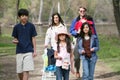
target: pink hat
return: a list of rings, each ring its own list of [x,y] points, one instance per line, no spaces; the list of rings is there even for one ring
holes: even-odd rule
[[[60,29],[55,38],[57,39],[55,40],[58,40],[58,36],[62,34],[64,34],[68,36],[69,38],[71,36],[67,31],[66,29]]]

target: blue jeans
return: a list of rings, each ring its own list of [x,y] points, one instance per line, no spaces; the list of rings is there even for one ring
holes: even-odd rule
[[[62,78],[63,76],[63,80],[69,80],[69,73],[70,69],[68,70],[62,69],[62,67],[56,67],[56,80],[62,80]]]
[[[82,80],[94,80],[94,72],[97,59],[96,61],[94,58],[94,61],[88,58],[86,58],[82,60],[83,69],[83,73]]]

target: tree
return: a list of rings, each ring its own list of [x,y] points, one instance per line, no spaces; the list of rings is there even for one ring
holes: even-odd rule
[[[43,4],[43,0],[40,0],[40,7],[39,14],[38,23],[41,24],[42,24],[41,18],[42,14]]]
[[[17,13],[19,9],[20,0],[17,0],[16,7],[16,24],[18,19]]]
[[[49,16],[48,23],[50,26],[51,22],[51,17],[52,19],[51,15],[52,16],[55,5],[54,1],[52,1],[52,5]]]
[[[68,5],[66,10],[64,14],[64,23],[66,23],[66,17],[68,12],[69,12],[71,5],[71,0],[68,0]]]
[[[111,0],[113,1],[113,5],[114,15],[116,23],[118,29],[119,37],[120,35],[120,0]]]

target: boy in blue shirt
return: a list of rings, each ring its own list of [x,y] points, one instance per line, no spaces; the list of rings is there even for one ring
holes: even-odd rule
[[[34,70],[34,66],[33,57],[35,57],[37,55],[36,52],[36,39],[35,37],[37,34],[35,27],[32,23],[28,22],[28,18],[29,14],[28,10],[24,9],[20,9],[18,12],[18,16],[20,21],[20,23],[16,24],[13,29],[12,36],[14,37],[13,42],[15,45],[16,43],[16,65],[18,76],[20,80],[28,80],[29,75],[29,71],[30,71]]]

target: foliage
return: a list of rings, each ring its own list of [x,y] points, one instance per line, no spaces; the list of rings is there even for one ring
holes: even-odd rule
[[[23,8],[28,9],[31,4],[31,0],[20,0],[20,3],[19,8]]]
[[[90,14],[91,16],[94,16],[95,20],[100,19],[102,20],[104,17],[106,20],[112,21],[114,18],[110,16],[113,16],[112,14],[112,9],[111,6],[108,5],[112,5],[111,0],[76,0],[76,1],[73,1],[73,0],[44,0],[44,2],[43,2],[43,12],[42,12],[42,19],[44,23],[44,21],[48,21],[52,5],[55,4],[54,11],[53,12],[57,12],[57,5],[58,3],[57,2],[60,1],[61,15],[64,17],[63,19],[67,19],[66,21],[70,23],[72,19],[78,15],[78,7],[82,5],[83,6],[87,7],[88,10],[88,14]],[[17,0],[0,0],[0,10],[2,11],[0,12],[0,21],[3,21],[5,24],[11,24],[15,23],[16,20],[16,12],[17,9],[16,9]],[[19,5],[19,8],[25,8],[28,9],[30,13],[30,18],[29,19],[34,22],[38,21],[38,15],[39,15],[40,0],[34,0],[33,2],[32,0],[20,0],[20,5]],[[66,11],[68,10],[67,14],[66,14]],[[70,8],[68,8],[70,4]],[[69,3],[68,1],[70,1]],[[109,6],[108,8],[107,6]],[[107,14],[108,12],[109,14]],[[66,14],[66,16],[64,16]],[[106,19],[107,17],[108,19]],[[107,5],[107,6],[104,5]]]

